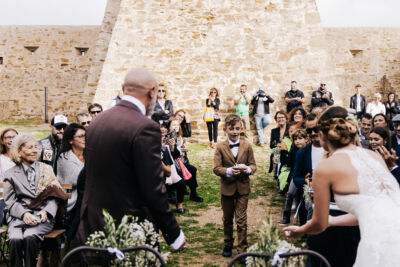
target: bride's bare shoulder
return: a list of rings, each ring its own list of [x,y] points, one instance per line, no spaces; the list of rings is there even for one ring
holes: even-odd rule
[[[322,161],[318,165],[315,170],[316,171],[321,174],[329,174],[333,172],[337,173],[346,172],[347,172],[352,169],[352,167],[350,163],[350,159],[349,155],[342,153],[338,154],[334,154],[333,156],[327,158]]]

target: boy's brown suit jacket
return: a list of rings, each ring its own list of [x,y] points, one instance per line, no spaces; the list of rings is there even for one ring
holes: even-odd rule
[[[249,175],[245,174],[241,174],[237,176],[226,177],[226,169],[235,165],[235,163],[240,164],[244,164],[250,167],[253,175],[256,171],[256,165],[254,157],[253,150],[249,142],[243,139],[240,139],[240,143],[236,162],[230,148],[228,140],[218,144],[215,151],[214,160],[214,167],[213,172],[218,176],[220,176],[221,186],[221,195],[228,196],[232,196],[237,192],[241,195],[246,195],[250,193],[250,186]]]

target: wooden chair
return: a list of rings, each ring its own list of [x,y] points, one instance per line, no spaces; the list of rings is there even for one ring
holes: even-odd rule
[[[108,249],[104,248],[100,248],[85,246],[82,246],[75,248],[68,253],[66,255],[63,259],[62,264],[61,262],[61,267],[67,267],[73,256],[79,255],[81,253],[94,252],[98,254],[100,255],[98,256],[111,256],[110,260],[111,259],[115,257],[116,257],[116,255],[110,252]],[[143,251],[148,251],[154,254],[159,261],[161,267],[166,267],[166,263],[160,253],[156,250],[150,247],[146,246],[136,246],[138,247],[133,247],[121,249],[119,249],[123,254],[136,251],[145,250]],[[105,266],[109,263],[103,262],[102,266]]]
[[[7,240],[7,230],[8,230],[7,226],[4,226],[0,227],[0,234],[2,241],[1,245],[0,246],[0,252],[1,256],[4,260],[4,261],[7,266],[8,267],[8,262],[5,256],[8,247],[5,241]],[[67,230],[65,229],[54,229],[49,233],[44,236],[44,239],[57,239],[58,237],[62,237],[62,234]],[[67,192],[68,198],[72,198],[71,197],[72,184],[61,184],[62,188]],[[54,249],[57,250],[58,261],[61,262],[61,260],[59,246],[56,246],[58,247]],[[1,190],[0,194],[0,198],[3,198],[3,190],[2,192],[3,187],[3,183],[0,183],[0,188]]]
[[[331,267],[331,266],[324,256],[323,256],[317,252],[310,250],[303,250],[301,251],[279,254],[280,258],[285,259],[292,257],[306,256],[319,258],[320,263],[319,267]],[[242,258],[251,257],[255,257],[264,258],[264,259],[266,263],[273,258],[273,255],[258,253],[253,253],[247,252],[249,253],[244,253],[240,254],[235,257],[229,262],[228,267],[231,267]],[[299,265],[297,266],[302,266],[299,259]],[[283,266],[285,266],[284,263]]]
[[[53,241],[57,245],[55,247],[51,247],[51,249],[47,249],[45,250],[55,251],[55,255],[57,256],[57,261],[61,263],[61,258],[60,251],[61,253],[60,247],[60,243],[58,239],[63,239],[63,235],[66,231],[66,229],[53,229],[51,232],[45,235],[44,236],[44,242],[51,242],[50,240],[57,240],[55,241],[57,242]],[[72,184],[61,184],[62,188],[65,190],[67,195],[68,195],[68,199],[72,197],[71,196]]]

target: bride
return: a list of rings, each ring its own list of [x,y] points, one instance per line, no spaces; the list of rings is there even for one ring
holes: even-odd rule
[[[331,107],[321,115],[318,124],[320,141],[325,150],[329,153],[330,157],[322,161],[314,170],[313,179],[314,201],[315,205],[312,219],[302,226],[290,226],[283,229],[287,236],[298,237],[307,234],[316,234],[322,232],[329,226],[354,226],[359,225],[361,237],[357,252],[357,257],[354,266],[362,267],[385,266],[397,266],[400,261],[400,189],[398,183],[387,168],[385,163],[379,154],[353,145],[354,141],[357,136],[357,127],[351,120],[347,120],[347,111],[340,107]],[[348,214],[335,217],[329,216],[330,189],[333,191],[337,205],[343,210]]]

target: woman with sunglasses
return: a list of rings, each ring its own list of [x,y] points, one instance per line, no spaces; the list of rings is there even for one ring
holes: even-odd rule
[[[218,133],[218,125],[220,120],[219,111],[219,107],[220,103],[219,94],[218,90],[215,88],[211,88],[209,93],[209,97],[206,100],[206,106],[214,109],[214,121],[210,122],[207,122],[207,127],[209,139],[209,147],[215,147],[213,146],[217,143]],[[213,143],[214,140],[214,144]]]
[[[85,128],[81,125],[74,123],[72,123],[65,128],[64,136],[62,141],[61,152],[57,162],[57,177],[61,184],[72,184],[71,198],[68,201],[66,219],[66,223],[67,227],[72,219],[72,214],[75,214],[74,208],[77,198],[77,183],[78,177],[80,173],[84,166],[84,158],[83,154],[85,147],[85,140],[86,132]],[[69,240],[72,238],[69,235],[68,228],[67,230],[67,236]]]
[[[173,105],[171,100],[167,100],[167,91],[164,85],[165,84],[159,84],[156,103],[155,102],[154,110],[152,115],[152,119],[157,122],[161,124],[164,123],[169,123],[169,119],[173,116]]]

